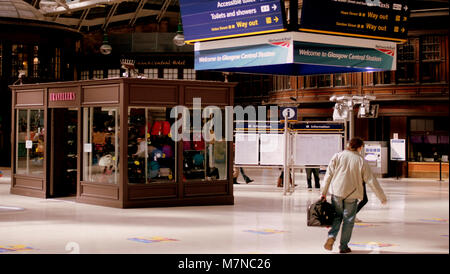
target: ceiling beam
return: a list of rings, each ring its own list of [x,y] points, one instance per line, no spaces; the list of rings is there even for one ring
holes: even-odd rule
[[[64,14],[87,9],[94,8],[100,5],[111,5],[127,1],[132,1],[130,0],[90,0],[82,1],[71,3],[67,3],[68,9],[63,6],[58,6],[54,4],[58,2],[46,0],[40,0],[40,11],[46,16],[55,16],[58,14]]]
[[[165,0],[162,6],[159,14],[158,14],[156,19],[158,23],[159,23],[164,16],[166,12],[172,1],[173,0]]]
[[[82,14],[80,19],[78,20],[77,29],[79,32],[80,30],[83,25],[83,23],[87,16],[90,10],[90,8],[89,8],[85,10],[84,10]]]
[[[118,7],[120,3],[115,3],[111,8],[106,18],[105,17],[105,22],[102,26],[102,29],[105,30],[106,30],[117,9],[117,7]]]
[[[53,20],[58,23],[64,24],[68,26],[74,26],[78,27],[80,19],[75,18],[71,18],[60,16],[56,20],[53,18],[49,18],[49,20]],[[81,24],[81,27],[90,27],[100,25],[104,25],[105,21],[104,17],[99,17],[101,18],[89,19],[90,20],[84,19]],[[132,19],[135,14],[134,12],[132,13],[123,14],[117,15],[113,15],[109,21],[109,24],[116,22],[122,21],[126,21]],[[158,10],[151,10],[145,9],[140,12],[140,17],[152,16],[156,16],[159,12]],[[174,18],[178,18],[178,12],[166,12],[166,16]]]
[[[135,23],[139,16],[139,14],[142,10],[144,6],[147,1],[148,0],[140,0],[137,8],[132,19],[130,20],[129,24],[130,26],[134,26]]]

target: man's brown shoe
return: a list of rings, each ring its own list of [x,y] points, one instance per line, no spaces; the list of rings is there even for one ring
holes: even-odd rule
[[[331,251],[333,247],[334,241],[335,243],[335,238],[328,238],[324,246],[324,248]]]
[[[340,253],[345,254],[346,253],[350,253],[351,251],[351,249],[347,247],[348,248],[346,248],[342,250],[340,250]]]

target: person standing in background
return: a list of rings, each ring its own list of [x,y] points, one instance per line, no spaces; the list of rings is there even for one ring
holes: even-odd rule
[[[320,168],[308,168],[307,166],[306,171],[307,179],[308,189],[312,189],[312,173],[314,176],[315,188],[320,189],[320,179],[319,174]]]

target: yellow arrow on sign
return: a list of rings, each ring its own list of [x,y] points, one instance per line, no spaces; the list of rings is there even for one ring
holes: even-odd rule
[[[278,22],[279,20],[280,19],[276,16],[274,19],[275,22]]]

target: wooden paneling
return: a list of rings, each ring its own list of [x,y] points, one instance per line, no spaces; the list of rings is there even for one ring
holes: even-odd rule
[[[208,106],[225,106],[230,104],[229,95],[229,89],[225,87],[217,87],[211,86],[207,87],[197,86],[190,86],[186,85],[185,88],[185,105],[189,106],[193,106],[193,98],[201,98],[202,107]]]
[[[219,195],[224,194],[222,195],[228,194],[228,183],[219,182],[215,182],[213,183],[194,183],[188,184],[188,183],[184,185],[184,196],[187,197],[197,196],[210,195]]]
[[[115,85],[100,85],[84,86],[82,94],[82,104],[86,105],[87,104],[91,105],[94,104],[115,104],[119,103],[119,84]]]
[[[14,179],[13,186],[14,187],[26,188],[38,190],[42,190],[44,189],[43,184],[43,179],[37,179],[21,177],[17,177]]]
[[[173,106],[178,104],[178,97],[179,99],[178,91],[178,87],[175,85],[150,85],[129,85],[129,105],[140,105],[144,104],[151,105],[168,105]]]
[[[176,198],[177,196],[177,188],[176,184],[169,185],[165,184],[163,185],[134,185],[128,187],[128,199],[131,200],[155,199]]]
[[[19,91],[15,93],[15,99],[16,107],[31,106],[43,106],[44,104],[44,90],[40,89],[38,90],[29,90]]]
[[[396,133],[398,133],[398,138],[401,139],[406,139],[407,137],[407,127],[408,125],[406,116],[402,116],[404,117],[390,117],[390,138],[393,138],[393,134]]]
[[[109,199],[118,200],[119,198],[119,190],[118,186],[114,185],[104,185],[82,182],[81,185],[81,196],[96,198]]]
[[[411,178],[439,178],[439,163],[435,162],[408,162],[408,177]],[[441,173],[442,179],[448,179],[449,177],[449,163],[442,163],[441,169]]]

